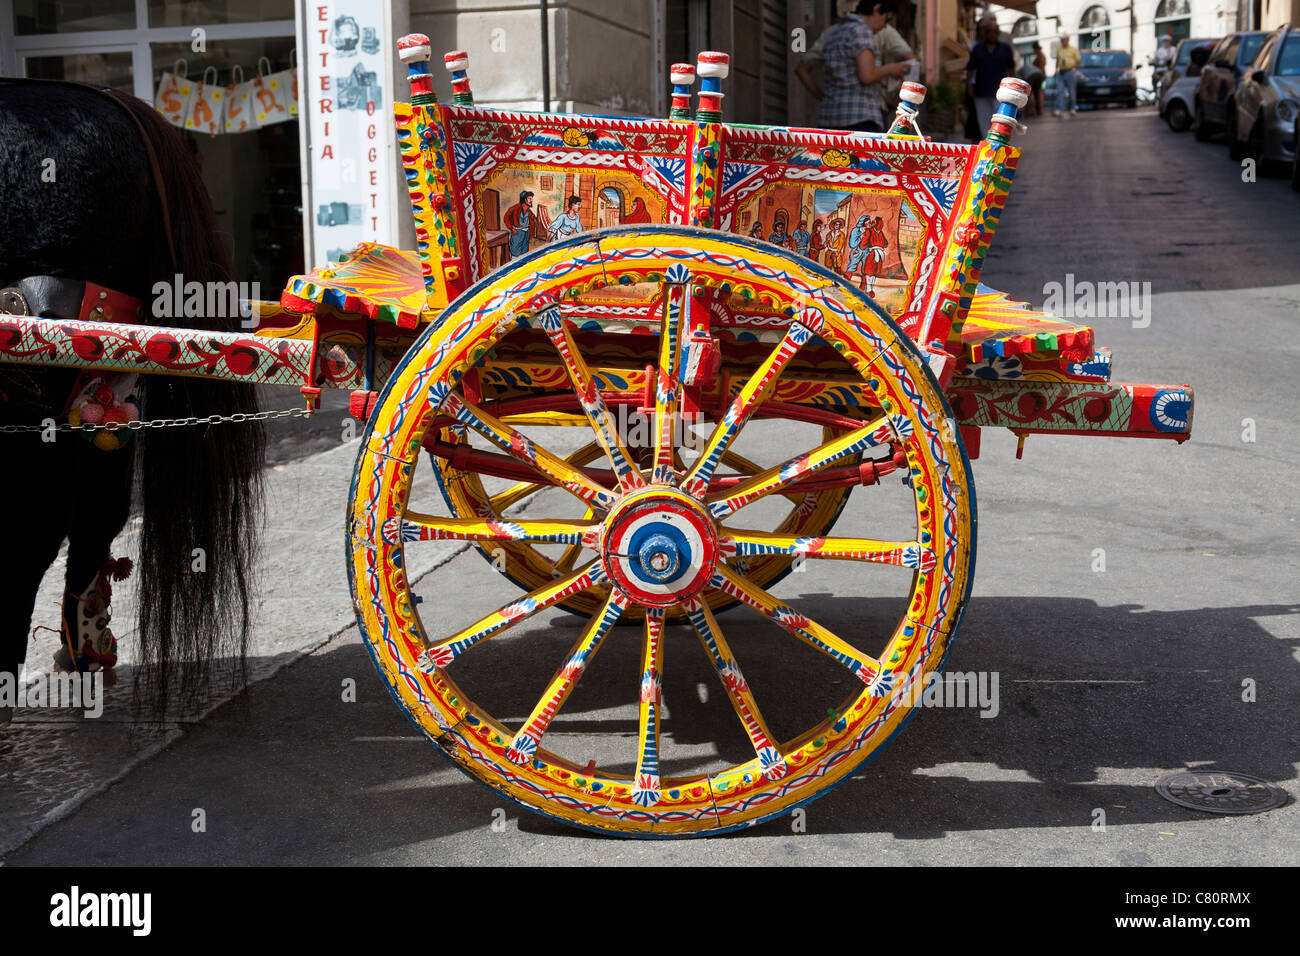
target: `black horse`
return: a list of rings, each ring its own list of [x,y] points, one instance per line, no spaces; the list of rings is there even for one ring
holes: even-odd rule
[[[159,717],[171,700],[192,701],[210,680],[215,658],[234,658],[242,668],[249,626],[250,575],[260,522],[263,431],[258,423],[140,430],[123,448],[105,452],[77,434],[0,434],[0,495],[6,543],[0,550],[0,671],[16,674],[26,656],[35,597],[43,575],[68,539],[67,596],[83,595],[105,568],[110,546],[131,512],[133,479],[138,480],[142,517],[138,575],[139,639],[134,689]],[[142,301],[141,322],[168,324],[152,318],[152,287],[180,272],[184,282],[230,281],[232,271],[198,167],[180,134],[142,100],[74,84],[0,79],[0,289],[38,275],[86,281]],[[146,419],[256,411],[253,386],[144,375],[138,390]],[[79,372],[0,364],[0,424],[38,423],[49,418],[62,421]],[[186,322],[206,330],[238,330],[238,315]],[[197,548],[203,548],[204,570],[195,571]]]

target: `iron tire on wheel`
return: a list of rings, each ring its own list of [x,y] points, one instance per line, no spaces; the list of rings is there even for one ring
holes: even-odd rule
[[[745,827],[782,815],[844,781],[903,727],[928,676],[942,666],[968,597],[974,562],[975,504],[969,465],[952,414],[920,351],[883,311],[837,275],[766,243],[686,226],[606,229],[543,247],[469,289],[415,344],[387,382],[364,438],[353,481],[348,526],[349,575],[361,630],[381,675],[411,720],[461,769],[503,796],[569,825],[639,837],[707,835]],[[742,283],[789,303],[791,322],[764,365],[743,385],[693,465],[667,466],[679,394],[674,337],[682,326],[675,290]],[[575,281],[662,283],[662,351],[655,401],[655,467],[627,467],[626,450],[600,423],[609,421],[599,389],[593,389],[554,293]],[[462,377],[507,335],[544,329],[568,363],[618,484],[601,485],[463,398]],[[431,516],[410,507],[411,480],[428,434],[451,416],[550,476],[597,513],[592,521],[526,517],[512,522]],[[579,541],[595,555],[572,574],[457,630],[442,618],[456,608],[424,606],[424,620],[405,576],[405,549],[428,539]],[[736,485],[712,473],[718,457],[749,422],[795,350],[832,346],[871,399],[863,425],[782,462]],[[899,495],[916,531],[897,540],[839,537],[809,539],[752,529],[733,514],[799,479],[870,449],[882,450],[905,468],[905,480],[877,493]],[[643,605],[638,727],[633,773],[617,772],[547,750],[546,730],[625,607]],[[684,606],[702,649],[749,740],[750,758],[709,772],[661,773],[660,730],[678,736],[675,711],[665,728],[661,693],[666,608]],[[579,590],[597,594],[600,605],[526,719],[501,720],[486,711],[455,683],[463,655]],[[775,552],[802,556],[810,566],[845,560],[858,576],[874,566],[898,586],[899,617],[878,633],[834,632],[739,574],[723,556]],[[788,634],[791,662],[811,646],[820,668],[829,657],[849,697],[797,733],[775,735],[763,720],[762,701],[741,674],[750,643],[728,644],[724,632],[750,626],[756,612],[777,637]],[[747,605],[720,623],[708,607],[711,592],[723,593]],[[625,628],[613,640],[632,639]]]

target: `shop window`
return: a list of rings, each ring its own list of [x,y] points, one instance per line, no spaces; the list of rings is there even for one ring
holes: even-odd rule
[[[73,81],[112,88],[127,93],[134,93],[133,55],[129,50],[120,51],[30,56],[26,58],[26,75],[31,78]]]
[[[294,19],[294,0],[148,0],[148,22],[150,27],[166,27],[217,24],[230,24]]]
[[[1175,46],[1180,40],[1190,37],[1191,18],[1189,0],[1161,0],[1157,6],[1154,19],[1157,41],[1160,37],[1169,36]]]
[[[14,35],[23,36],[56,33],[69,33],[110,30],[130,30],[136,27],[135,0],[13,0]]]
[[[1110,47],[1109,15],[1105,8],[1099,5],[1094,5],[1086,9],[1080,19],[1079,33],[1077,43],[1080,50],[1102,50]]]
[[[243,281],[260,281],[265,296],[282,285],[289,275],[304,271],[298,119],[256,129],[213,135],[182,131],[199,161],[228,248],[232,251],[237,277]],[[164,70],[172,70],[177,59],[185,61],[187,76],[194,82],[215,75],[217,84],[224,87],[239,77],[233,69],[238,65],[246,81],[258,76],[259,64],[270,73],[289,69],[294,40],[286,37],[209,41],[206,52],[195,54],[189,44],[151,44],[155,87]]]

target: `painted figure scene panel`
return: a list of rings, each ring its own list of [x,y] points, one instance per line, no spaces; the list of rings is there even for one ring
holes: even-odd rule
[[[481,242],[486,270],[493,270],[549,242],[566,239],[578,233],[607,226],[640,223],[662,223],[666,221],[666,201],[631,172],[617,170],[601,171],[504,165],[495,170],[482,189]]]
[[[769,187],[741,206],[736,217],[736,232],[768,241],[814,260],[847,279],[853,285],[860,288],[896,317],[903,309],[907,285],[925,227],[899,193],[865,189],[833,190],[807,185],[784,183]]]

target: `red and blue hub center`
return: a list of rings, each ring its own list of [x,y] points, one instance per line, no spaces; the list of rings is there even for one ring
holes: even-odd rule
[[[631,495],[615,508],[608,517],[602,543],[602,558],[609,577],[623,592],[639,603],[656,607],[671,606],[703,589],[712,575],[718,552],[716,530],[712,519],[699,504],[686,496],[660,489],[651,489]]]

